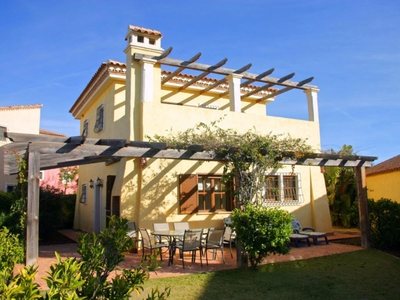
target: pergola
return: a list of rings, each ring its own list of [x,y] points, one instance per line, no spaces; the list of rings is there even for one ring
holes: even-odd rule
[[[255,74],[247,72],[253,65],[250,63],[238,69],[232,69],[223,67],[229,59],[225,58],[212,65],[197,63],[197,61],[201,56],[201,52],[186,60],[179,60],[168,57],[174,48],[170,47],[164,51],[160,56],[152,56],[135,53],[132,59],[146,63],[150,62],[152,64],[156,63],[177,68],[161,79],[161,84],[164,85],[178,76],[185,70],[190,70],[200,72],[199,74],[194,76],[188,81],[179,87],[178,91],[181,91],[195,84],[210,74],[223,76],[221,79],[214,79],[214,83],[212,83],[200,90],[200,94],[202,94],[228,85],[229,76],[233,76],[245,80],[239,83],[240,88],[249,87],[248,91],[239,96],[245,98],[258,94],[257,103],[277,96],[293,89],[308,90],[317,88],[309,84],[314,78],[313,76],[297,82],[289,80],[295,76],[295,73],[288,74],[279,78],[275,78],[270,76],[275,70],[273,67],[259,74]],[[229,88],[227,91],[218,93],[218,98],[226,96],[230,93]],[[282,88],[270,90],[274,86],[279,86]],[[269,93],[262,92],[269,90]],[[255,86],[256,83],[261,85]]]
[[[226,159],[211,151],[205,151],[201,145],[192,145],[183,150],[177,149],[169,149],[166,144],[161,143],[138,141],[130,141],[122,139],[95,139],[82,136],[69,137],[69,138],[53,136],[13,133],[5,131],[0,134],[0,139],[8,139],[9,143],[2,146],[4,150],[4,174],[15,174],[18,170],[16,155],[26,155],[28,163],[28,184],[27,219],[26,264],[32,264],[36,262],[38,255],[39,201],[39,186],[40,170],[70,166],[89,164],[103,162],[107,164],[111,164],[123,158],[154,158],[186,160],[218,161],[222,162]],[[326,167],[330,166],[351,167],[356,170],[361,234],[361,242],[363,247],[369,247],[367,197],[365,179],[365,168],[371,166],[376,157],[366,156],[345,156],[321,153],[313,153],[299,159],[282,158],[281,163],[285,165],[300,165]]]

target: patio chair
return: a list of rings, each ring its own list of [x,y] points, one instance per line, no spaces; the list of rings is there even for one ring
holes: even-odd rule
[[[311,227],[302,227],[300,222],[296,219],[292,219],[292,224],[293,232],[296,234],[305,235],[312,239],[314,244],[317,245],[318,243],[318,239],[322,238],[325,240],[326,244],[330,244],[327,237],[327,233],[323,232],[319,232],[315,231],[315,229]]]
[[[169,231],[169,224],[167,223],[154,223],[153,226],[153,230],[156,231]],[[159,237],[159,243],[168,243],[169,241],[170,240],[166,237]]]
[[[177,231],[183,231],[191,229],[189,227],[189,223],[187,222],[174,222],[174,230]]]
[[[133,250],[137,254],[138,244],[141,240],[139,238],[137,229],[136,224],[134,221],[128,222],[128,227],[127,236],[131,238],[132,239],[134,243]]]
[[[184,255],[185,252],[191,252],[191,262],[194,263],[196,259],[196,254],[198,250],[200,254],[200,259],[201,265],[202,267],[202,257],[201,253],[202,249],[201,242],[203,231],[202,229],[194,229],[192,230],[185,230],[184,236],[182,241],[177,241],[176,246],[177,250],[178,248],[180,252],[180,257],[182,258],[182,262],[183,268],[185,268],[185,264]]]
[[[232,243],[234,243],[235,242],[236,234],[232,228],[231,226],[226,226],[225,229],[223,237],[223,244],[225,245],[229,245],[230,253],[232,258],[233,258],[232,247]]]
[[[225,263],[224,254],[224,245],[223,240],[225,229],[215,229],[209,231],[208,234],[205,246],[204,245],[203,249],[205,253],[207,266],[208,264],[208,250],[213,250],[213,257],[214,261],[216,259],[217,251],[220,250],[221,252],[223,263]]]
[[[144,228],[140,228],[139,230],[142,238],[142,253],[144,258],[146,259],[145,254],[145,249],[149,249],[151,254],[152,254],[156,251],[154,250],[159,250],[160,254],[160,259],[162,262],[162,248],[168,248],[169,250],[169,244],[167,243],[161,243],[157,241],[150,234],[148,230]]]

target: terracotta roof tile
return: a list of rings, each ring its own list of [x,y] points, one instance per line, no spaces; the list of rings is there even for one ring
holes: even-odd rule
[[[14,110],[25,109],[31,109],[42,108],[43,105],[41,104],[32,104],[28,105],[15,105],[0,107],[0,111]]]
[[[57,136],[62,137],[67,137],[63,134],[59,133],[52,131],[51,131],[44,129],[40,129],[39,133],[43,135]]]
[[[133,25],[131,25],[130,24],[129,29],[135,32],[143,33],[144,34],[151,35],[155,36],[162,37],[162,36],[161,32],[153,29],[149,29]]]
[[[366,176],[371,175],[388,172],[398,170],[400,170],[400,155],[396,155],[398,156],[393,157],[378,164],[366,170]]]

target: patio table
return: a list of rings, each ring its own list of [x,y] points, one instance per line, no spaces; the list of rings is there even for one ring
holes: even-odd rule
[[[169,250],[169,256],[168,265],[174,264],[173,263],[173,258],[175,251],[176,239],[179,238],[183,238],[184,234],[184,231],[180,230],[166,230],[164,231],[154,231],[153,230],[152,235],[162,238],[163,237],[167,237],[169,242],[168,248]]]

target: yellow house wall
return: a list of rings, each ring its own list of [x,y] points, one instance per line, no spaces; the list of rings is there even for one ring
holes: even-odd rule
[[[366,179],[368,193],[368,197],[375,200],[379,200],[381,198],[387,198],[400,203],[400,170],[390,172],[372,175],[367,176]]]
[[[242,103],[242,113],[229,111],[229,102],[228,98],[213,100],[211,94],[199,95],[193,92],[175,92],[171,87],[161,89],[161,71],[157,64],[154,70],[154,102],[142,103],[140,98],[141,76],[141,67],[139,63],[132,60],[133,50],[127,49],[127,65],[132,67],[127,69],[127,84],[125,89],[122,83],[107,85],[94,97],[80,119],[89,119],[89,137],[126,138],[132,140],[147,140],[147,136],[162,135],[171,130],[176,132],[191,128],[200,122],[209,123],[222,119],[218,126],[225,128],[232,128],[242,132],[254,128],[259,134],[282,134],[305,139],[316,151],[320,150],[320,142],[319,123],[301,120],[265,116],[265,104]],[[101,164],[83,166],[80,170],[80,183],[88,183],[90,179],[102,178],[104,182],[107,175],[117,175],[112,194],[121,196],[121,215],[135,221],[139,226],[150,228],[154,222],[190,221],[192,227],[222,227],[222,220],[230,213],[199,213],[191,215],[179,214],[178,199],[178,174],[222,174],[221,165],[215,162],[200,162],[177,160],[149,159],[144,167],[138,159],[123,159],[119,162],[108,166]],[[313,226],[318,230],[331,231],[331,223],[323,175],[318,167],[296,166],[294,171],[300,174],[303,199],[302,204],[283,207],[300,219],[304,226]],[[93,221],[93,203],[89,203],[93,192],[88,190],[88,203],[79,205],[79,224],[75,223],[77,228],[88,231],[92,231]],[[105,106],[104,130],[98,134],[93,133],[96,109],[102,102]],[[199,105],[215,105],[223,110],[218,110],[200,107]],[[105,210],[105,187],[102,189],[102,209]],[[178,103],[184,101],[184,105],[163,104],[162,101]],[[284,167],[280,172],[292,172],[291,167]]]

